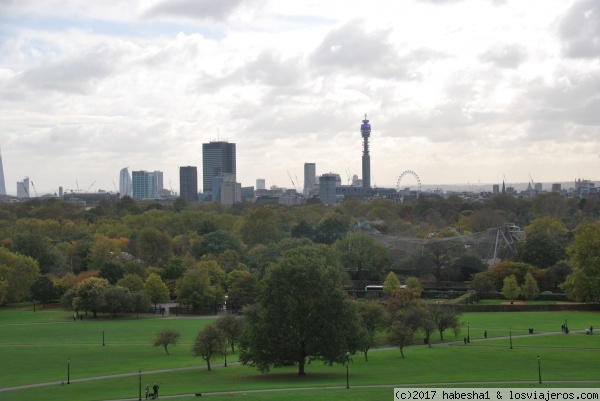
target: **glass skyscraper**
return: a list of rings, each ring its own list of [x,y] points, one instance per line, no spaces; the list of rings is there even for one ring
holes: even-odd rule
[[[180,197],[185,200],[189,202],[194,202],[198,200],[198,185],[197,166],[185,166],[179,168],[180,193]]]
[[[203,192],[208,192],[212,193],[213,189],[212,186],[213,178],[223,174],[232,175],[234,183],[236,180],[236,144],[222,141],[219,141],[202,144],[203,168]]]

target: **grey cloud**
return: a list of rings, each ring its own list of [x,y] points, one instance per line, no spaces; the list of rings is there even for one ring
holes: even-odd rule
[[[572,5],[560,22],[559,29],[559,34],[563,41],[563,51],[568,57],[577,58],[596,58],[600,56],[600,3],[596,0],[581,0]]]
[[[328,33],[321,43],[315,50],[310,57],[311,64],[318,69],[340,70],[383,78],[402,80],[410,80],[421,79],[418,70],[419,65],[428,61],[445,56],[440,53],[427,49],[415,49],[404,55],[400,55],[388,39],[389,31],[366,32],[360,21],[353,21]]]
[[[502,68],[516,68],[523,62],[526,60],[527,56],[526,50],[523,46],[516,44],[500,44],[493,46],[484,53],[479,56],[481,60],[495,65]]]
[[[233,11],[239,7],[242,3],[247,4],[241,0],[164,0],[151,7],[145,14],[146,17],[152,18],[164,16],[171,17],[179,17],[195,19],[219,21],[227,20]]]
[[[90,93],[98,82],[112,74],[118,67],[116,60],[119,56],[114,51],[104,48],[99,48],[78,57],[74,57],[54,62],[49,62],[41,64],[29,70],[24,71],[18,78],[19,83],[29,86],[46,90],[79,94],[83,94]]]

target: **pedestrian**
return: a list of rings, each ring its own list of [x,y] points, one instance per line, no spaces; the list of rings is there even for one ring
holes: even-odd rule
[[[487,338],[488,334],[486,329],[484,332],[484,338]]]
[[[77,317],[77,316],[76,312],[73,316],[73,321],[76,321]]]
[[[145,398],[148,399],[149,395],[149,387],[148,383],[145,387]]]
[[[590,330],[589,328],[590,331],[590,334],[593,334],[593,326],[590,326]]]
[[[468,338],[464,337],[464,345],[467,345],[467,339]]]
[[[158,396],[159,386],[155,383],[153,386],[153,393],[154,399],[158,398]]]

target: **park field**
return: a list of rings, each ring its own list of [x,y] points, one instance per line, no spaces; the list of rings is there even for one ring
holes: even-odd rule
[[[197,332],[215,317],[161,317],[156,315],[130,316],[111,319],[103,315],[74,322],[70,313],[59,311],[29,311],[1,310],[0,318],[0,400],[99,400],[138,399],[140,386],[160,384],[160,396],[174,399],[187,398],[201,392],[215,399],[230,397],[227,393],[249,400],[373,400],[392,399],[393,386],[489,387],[600,387],[600,335],[585,335],[583,331],[591,326],[598,328],[600,334],[600,314],[585,312],[466,313],[462,315],[463,327],[458,336],[448,331],[442,343],[434,333],[431,347],[424,346],[418,334],[414,345],[403,350],[406,357],[402,358],[398,349],[381,347],[370,351],[368,363],[360,353],[353,356],[347,371],[345,365],[327,366],[316,360],[306,366],[306,377],[297,376],[297,367],[276,368],[264,374],[251,367],[237,365],[236,354],[228,355],[226,368],[222,358],[211,361],[213,371],[207,371],[205,361],[192,355],[191,344]],[[154,347],[151,342],[156,333],[165,327],[181,331],[180,344],[169,348],[170,356],[160,347]],[[568,335],[561,333],[561,326],[566,320],[571,331]],[[468,336],[471,341],[465,346],[462,339]],[[486,340],[482,334],[486,329],[489,334]],[[531,327],[535,334],[528,334]],[[537,383],[541,374],[542,384]]]

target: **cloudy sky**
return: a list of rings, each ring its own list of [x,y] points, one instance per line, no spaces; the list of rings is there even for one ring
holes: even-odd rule
[[[572,181],[577,178],[600,180],[600,3],[596,0],[373,0],[367,1],[277,0],[0,0],[0,141],[7,192],[16,194],[16,181],[29,175],[39,194],[65,189],[115,190],[119,169],[164,171],[165,187],[179,190],[178,166],[197,165],[201,176],[201,144],[218,139],[237,143],[238,182],[245,186],[255,185],[256,178],[265,178],[268,186],[301,187],[304,162],[316,162],[317,174],[335,172],[346,182],[349,174],[361,176],[362,141],[359,127],[366,112],[371,122],[371,184],[395,187],[403,170],[416,171],[423,184],[471,184],[528,182],[530,174],[535,182]]]

